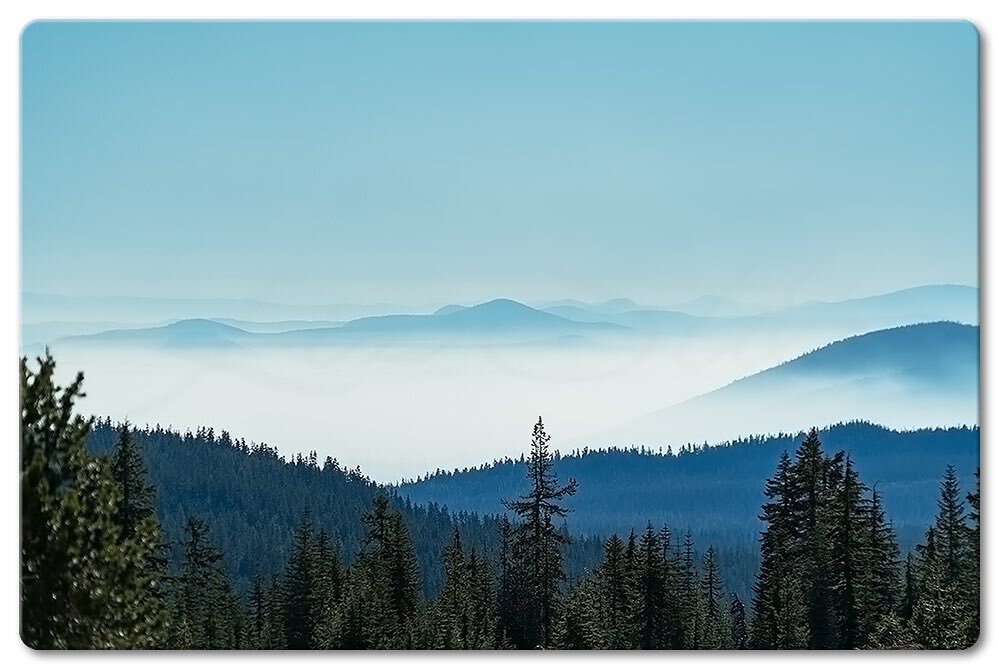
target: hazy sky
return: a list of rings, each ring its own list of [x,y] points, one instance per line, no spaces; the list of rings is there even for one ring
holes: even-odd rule
[[[163,24],[35,23],[23,33],[22,124],[22,289],[80,295],[228,296],[317,303],[372,301],[465,302],[503,296],[522,299],[631,297],[652,304],[709,293],[773,301],[847,297],[936,282],[977,284],[977,33],[967,23],[847,24],[684,23],[610,24]]]

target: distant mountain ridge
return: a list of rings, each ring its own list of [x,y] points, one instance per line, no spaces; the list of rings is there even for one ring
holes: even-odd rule
[[[889,424],[900,421],[903,414],[920,414],[924,424],[977,424],[979,327],[949,322],[934,322],[898,327],[845,338],[688,400],[664,408],[581,440],[590,445],[661,443],[677,439],[683,441],[700,433],[712,439],[728,438],[720,432],[729,424],[734,429],[762,432],[782,430],[783,425],[763,422],[782,410],[797,420],[823,424],[858,418]],[[966,419],[955,420],[951,414],[955,405]]]
[[[354,343],[366,341],[373,337],[452,336],[466,336],[496,338],[500,341],[516,342],[525,337],[529,340],[556,340],[596,333],[619,334],[627,332],[627,328],[615,324],[579,322],[538,310],[512,300],[497,299],[470,307],[443,308],[430,315],[417,314],[374,316],[352,320],[333,327],[316,326],[286,331],[249,331],[211,319],[193,318],[158,327],[119,329],[64,338],[63,342],[78,344],[167,345],[202,346],[219,348],[246,345],[284,345]],[[578,337],[577,342],[586,340]]]
[[[421,336],[498,334],[502,337],[535,330],[526,340],[546,339],[550,341],[567,336],[630,334],[639,339],[653,337],[684,337],[807,330],[831,336],[842,336],[908,324],[946,320],[976,325],[978,318],[978,289],[970,286],[939,285],[918,287],[887,294],[835,302],[812,302],[764,312],[720,297],[706,297],[670,307],[641,306],[629,299],[617,298],[594,304],[569,299],[535,308],[510,299],[497,299],[470,306],[450,304],[423,312],[383,312],[389,305],[362,307],[288,307],[249,300],[146,300],[115,298],[113,303],[137,308],[137,313],[167,309],[187,309],[189,317],[164,319],[168,321],[205,320],[228,324],[244,331],[216,335],[216,345],[239,343],[274,345],[363,343],[363,336]],[[75,326],[71,320],[22,324],[22,342],[37,345],[115,330],[136,332],[161,328],[162,318],[151,325],[124,321],[106,321],[110,327],[101,331],[92,318]],[[225,315],[209,309],[249,311],[260,310],[283,317],[273,320]],[[156,337],[142,334],[124,336],[117,334],[103,339],[152,344]],[[373,310],[377,313],[357,317],[329,319],[330,311]],[[30,304],[39,297],[27,293],[24,317],[39,310]],[[286,338],[245,338],[243,334],[281,334]],[[322,316],[284,318],[293,312],[301,314],[304,310]],[[86,311],[89,301],[68,301]]]
[[[755,541],[760,525],[757,514],[763,501],[764,481],[772,475],[782,451],[793,453],[805,435],[801,431],[763,436],[742,437],[710,446],[692,446],[676,443],[668,452],[641,448],[581,449],[557,456],[555,468],[560,479],[575,478],[580,489],[569,505],[573,510],[565,522],[573,533],[605,535],[615,532],[626,534],[631,528],[665,523],[681,531],[689,525],[699,527],[700,534],[717,546],[745,544]],[[936,485],[947,464],[954,464],[965,483],[970,485],[979,461],[979,431],[975,426],[899,431],[864,422],[850,422],[819,430],[825,452],[847,451],[865,480],[876,482],[889,514],[908,541],[916,540],[935,514]],[[498,460],[475,468],[437,472],[396,486],[400,495],[417,504],[436,504],[454,511],[470,511],[485,515],[503,512],[500,500],[515,497],[527,472],[521,457]],[[552,445],[557,447],[557,433]]]

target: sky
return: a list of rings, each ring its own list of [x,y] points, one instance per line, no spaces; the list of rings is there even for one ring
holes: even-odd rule
[[[809,299],[840,299],[931,283],[978,284],[978,34],[969,23],[445,23],[38,23],[22,34],[22,290],[80,296],[245,297],[291,303],[467,303],[501,297],[526,300],[629,297],[653,305],[710,294],[779,304]]]

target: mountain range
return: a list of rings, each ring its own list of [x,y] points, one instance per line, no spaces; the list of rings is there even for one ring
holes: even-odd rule
[[[866,419],[895,426],[916,426],[911,417],[918,414],[923,424],[977,424],[979,345],[979,327],[949,322],[933,322],[875,331],[837,341],[722,387],[578,440],[578,445],[647,445],[732,438],[738,432],[772,432],[806,424],[830,424],[844,420]]]
[[[178,309],[185,313],[185,318],[141,324],[129,321],[87,320],[75,323],[70,316],[81,308],[100,313],[104,301],[25,295],[22,349],[62,340],[76,344],[114,341],[119,344],[224,347],[235,345],[330,345],[334,344],[437,339],[486,340],[496,343],[557,341],[572,336],[576,343],[641,340],[651,337],[679,337],[818,330],[837,337],[900,325],[945,320],[973,324],[978,322],[978,289],[966,286],[943,285],[919,287],[872,297],[835,302],[811,302],[777,310],[757,312],[761,308],[711,296],[670,307],[648,307],[623,298],[593,304],[564,299],[536,308],[505,298],[470,306],[450,304],[425,313],[383,312],[391,306],[292,307],[245,300],[151,300],[111,299],[115,308],[133,308],[133,319],[151,310]],[[53,310],[63,315],[61,320],[33,322],[30,314]],[[329,314],[368,310],[376,313],[351,319],[329,318]],[[265,319],[258,314],[297,316],[291,319]],[[327,314],[317,319],[302,319],[302,312]],[[233,318],[233,311],[249,315]],[[215,328],[213,322],[232,329]]]

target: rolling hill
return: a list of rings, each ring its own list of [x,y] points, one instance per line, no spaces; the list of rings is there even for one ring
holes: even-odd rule
[[[977,424],[979,345],[978,327],[948,322],[932,322],[881,330],[837,341],[792,360],[731,383],[719,389],[651,413],[583,439],[573,445],[597,446],[642,444],[651,445],[732,438],[741,433],[768,433],[799,428],[803,424],[831,424],[858,418],[897,427],[911,427],[940,424]]]
[[[512,300],[498,299],[470,307],[445,307],[432,314],[390,315],[359,318],[336,326],[327,326],[322,323],[304,325],[287,331],[281,325],[265,327],[258,323],[251,323],[252,331],[213,320],[197,318],[179,321],[162,327],[121,329],[64,338],[61,342],[77,345],[100,344],[219,348],[239,346],[304,346],[375,343],[382,344],[387,341],[416,342],[428,339],[434,340],[465,339],[481,342],[516,343],[528,341],[583,340],[583,335],[621,335],[629,331],[626,327],[600,322],[579,322],[538,310]]]
[[[625,449],[583,449],[558,456],[556,469],[560,479],[575,478],[580,488],[569,504],[573,510],[565,522],[572,533],[603,535],[628,532],[633,527],[670,525],[682,531],[695,526],[700,540],[728,548],[753,544],[760,526],[757,516],[762,502],[764,481],[772,475],[782,451],[793,453],[804,436],[803,432],[743,438],[710,446],[676,446],[663,452],[641,448]],[[848,451],[864,481],[877,484],[888,512],[902,538],[911,544],[934,515],[937,484],[946,466],[954,463],[962,480],[970,488],[979,459],[979,429],[971,427],[898,431],[867,423],[856,422],[824,428],[819,434],[826,452]],[[521,491],[527,467],[522,458],[498,461],[476,468],[434,473],[398,486],[399,494],[416,504],[437,503],[450,509],[488,514],[502,512],[501,499],[515,498]]]

